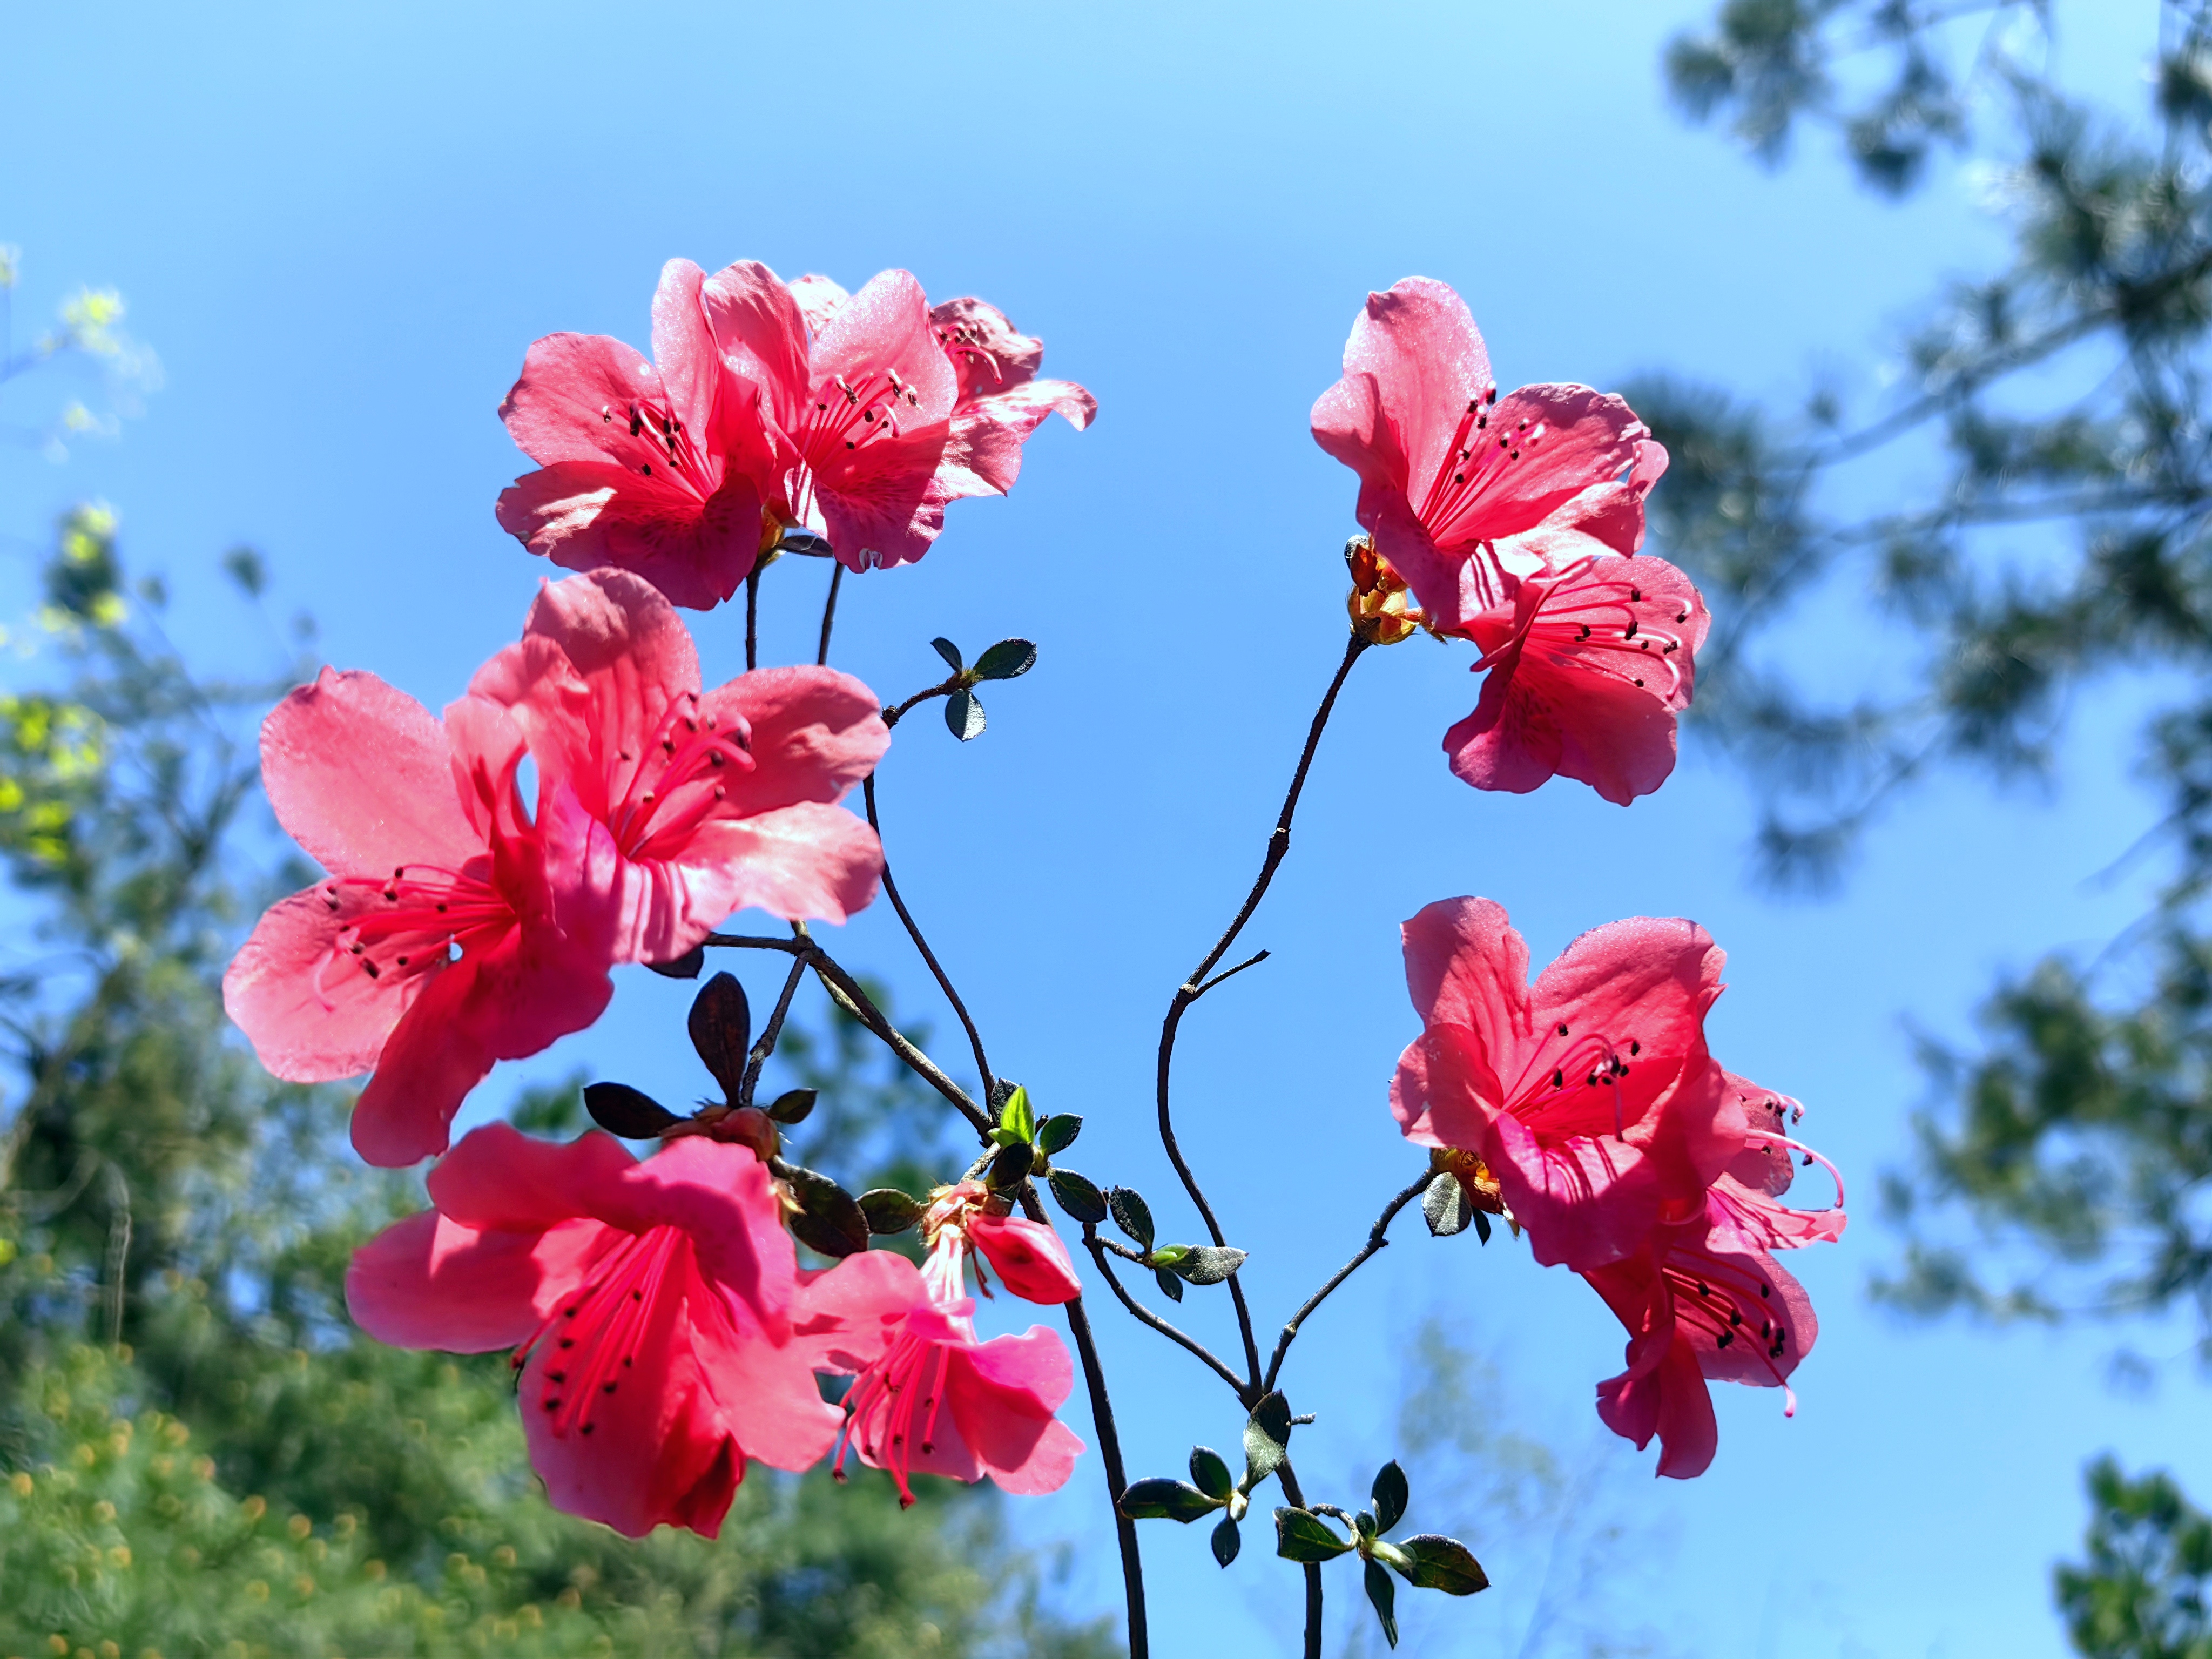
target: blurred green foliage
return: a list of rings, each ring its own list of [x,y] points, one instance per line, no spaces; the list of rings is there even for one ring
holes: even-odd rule
[[[2059,1601],[2075,1647],[2092,1659],[2212,1659],[2212,1520],[2189,1504],[2170,1478],[2157,1474],[2130,1480],[2107,1458],[2090,1470],[2089,1486],[2095,1512],[2087,1541],[2087,1561],[2061,1565],[2055,1575]]]

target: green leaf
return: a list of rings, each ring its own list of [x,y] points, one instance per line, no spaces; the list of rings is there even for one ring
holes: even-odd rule
[[[700,1058],[723,1089],[726,1103],[737,1106],[750,1039],[749,1005],[742,984],[730,973],[721,971],[708,980],[696,994],[687,1019],[688,1031]]]
[[[1285,1398],[1278,1391],[1265,1396],[1253,1410],[1243,1431],[1243,1443],[1248,1466],[1247,1491],[1273,1473],[1285,1458],[1291,1428],[1291,1414]]]
[[[1464,1596],[1488,1588],[1488,1577],[1473,1554],[1458,1540],[1439,1534],[1419,1534],[1400,1542],[1395,1553],[1402,1554],[1408,1565],[1399,1565],[1399,1571],[1414,1585]]]
[[[1221,1502],[1186,1484],[1165,1477],[1143,1479],[1131,1484],[1123,1492],[1118,1504],[1121,1513],[1131,1519],[1168,1518],[1187,1524],[1221,1507]]]
[[[1112,1217],[1121,1230],[1144,1250],[1151,1251],[1155,1237],[1155,1227],[1148,1206],[1134,1189],[1121,1187],[1109,1188],[1105,1197]]]
[[[1399,1639],[1395,1613],[1395,1585],[1389,1574],[1378,1562],[1370,1559],[1364,1563],[1364,1583],[1367,1595],[1378,1616],[1388,1644],[1395,1650]]]
[[[1388,1533],[1404,1515],[1409,1498],[1408,1481],[1401,1466],[1395,1460],[1385,1464],[1375,1477],[1370,1489],[1377,1533]]]
[[[1200,1246],[1183,1248],[1179,1259],[1167,1264],[1178,1277],[1193,1285],[1209,1285],[1223,1282],[1243,1266],[1248,1256],[1245,1251],[1230,1247]]]
[[[1154,1269],[1156,1280],[1160,1290],[1170,1300],[1179,1304],[1183,1295],[1182,1284],[1166,1268]]]
[[[1176,1267],[1190,1252],[1191,1247],[1177,1244],[1160,1246],[1148,1254],[1147,1264],[1155,1267]]]
[[[1035,1163],[1035,1151],[1025,1142],[1018,1142],[1001,1148],[992,1158],[984,1176],[985,1184],[994,1192],[1006,1193],[1016,1190],[1029,1176]]]
[[[1241,1539],[1237,1521],[1224,1513],[1212,1532],[1209,1547],[1218,1565],[1225,1569],[1237,1556],[1241,1545]]]
[[[1059,1114],[1048,1116],[1037,1126],[1036,1142],[1048,1155],[1055,1155],[1074,1142],[1079,1133],[1083,1121],[1079,1115]]]
[[[582,1091],[585,1106],[596,1123],[611,1133],[626,1139],[656,1139],[665,1128],[684,1121],[637,1089],[619,1083],[600,1082],[589,1085]]]
[[[963,663],[959,648],[948,640],[940,636],[932,640],[931,644],[940,656],[956,673],[963,670]]]
[[[768,1115],[777,1122],[788,1125],[800,1122],[811,1112],[817,1100],[817,1091],[811,1088],[799,1088],[789,1091],[780,1096],[766,1109]]]
[[[1016,678],[1028,672],[1036,661],[1037,648],[1031,641],[1012,637],[995,643],[979,656],[974,670],[980,679],[1003,680]]]
[[[792,1231],[800,1242],[825,1255],[840,1258],[866,1251],[871,1228],[859,1202],[829,1177],[811,1170],[793,1169],[786,1178],[802,1209],[793,1219]]]
[[[925,1206],[908,1194],[895,1188],[879,1188],[863,1193],[857,1200],[872,1235],[896,1235],[913,1227],[923,1213]]]
[[[1036,1139],[1036,1125],[1031,1107],[1024,1087],[1017,1086],[1007,1098],[1001,1109],[999,1127],[1025,1144]]]
[[[980,701],[968,690],[961,689],[952,693],[946,700],[945,718],[948,728],[955,737],[963,742],[969,741],[982,732],[986,726],[985,713]]]
[[[1054,1168],[1049,1173],[1047,1182],[1060,1206],[1072,1218],[1086,1224],[1095,1224],[1108,1218],[1109,1208],[1105,1200],[1093,1183],[1076,1171]]]
[[[1426,1189],[1423,1200],[1423,1213],[1431,1236],[1440,1237],[1455,1236],[1466,1230],[1474,1212],[1458,1178],[1449,1171],[1437,1173]]]
[[[1190,1468],[1193,1481],[1199,1489],[1208,1496],[1225,1503],[1235,1488],[1234,1480],[1225,1461],[1214,1450],[1202,1446],[1194,1448],[1190,1455]]]
[[[1274,1511],[1277,1531],[1277,1556],[1298,1563],[1317,1563],[1328,1561],[1352,1549],[1352,1545],[1333,1530],[1320,1517],[1301,1508],[1282,1507]]]

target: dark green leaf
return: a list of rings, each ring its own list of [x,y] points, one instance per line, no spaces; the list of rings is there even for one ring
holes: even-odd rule
[[[1409,1498],[1408,1481],[1401,1466],[1395,1460],[1383,1466],[1375,1477],[1370,1489],[1377,1533],[1387,1534],[1405,1514]]]
[[[1440,1237],[1454,1236],[1467,1229],[1471,1217],[1475,1213],[1458,1178],[1448,1170],[1434,1176],[1423,1198],[1423,1213],[1431,1236]]]
[[[1187,1524],[1220,1508],[1222,1504],[1185,1483],[1162,1477],[1141,1480],[1131,1484],[1122,1493],[1119,1504],[1121,1513],[1131,1519],[1168,1518]]]
[[[1055,1155],[1074,1142],[1079,1133],[1083,1121],[1079,1115],[1060,1114],[1047,1117],[1037,1127],[1036,1143],[1049,1155]]]
[[[1025,1141],[1000,1148],[994,1156],[985,1173],[985,1183],[993,1192],[1009,1193],[1018,1189],[1030,1173],[1035,1161],[1034,1151]]]
[[[986,717],[981,703],[969,690],[963,689],[955,691],[946,700],[945,718],[948,729],[963,742],[970,741],[986,728]]]
[[[1225,1569],[1237,1557],[1242,1542],[1237,1522],[1224,1513],[1212,1532],[1209,1546],[1218,1565]]]
[[[1264,1397],[1252,1412],[1243,1434],[1243,1448],[1248,1465],[1247,1490],[1273,1473],[1285,1458],[1291,1428],[1291,1414],[1285,1398],[1278,1391]]]
[[[902,1232],[915,1225],[923,1213],[924,1205],[906,1193],[894,1188],[879,1188],[863,1193],[857,1200],[871,1234],[890,1235]]]
[[[701,945],[667,962],[645,964],[653,971],[664,976],[687,981],[696,979],[702,970],[705,959],[705,947]]]
[[[1036,661],[1037,648],[1031,641],[1011,637],[995,643],[980,656],[975,666],[977,676],[983,680],[1005,680],[1018,677],[1028,672]]]
[[[871,1229],[858,1201],[828,1176],[807,1169],[794,1169],[787,1178],[802,1212],[793,1218],[792,1231],[800,1242],[824,1255],[841,1258],[866,1250]]]
[[[749,1003],[740,981],[726,971],[711,977],[697,994],[689,1014],[688,1029],[696,1052],[723,1089],[725,1100],[732,1105],[738,1104],[738,1094],[750,1040]]]
[[[1012,1134],[1019,1141],[1028,1143],[1036,1139],[1036,1126],[1033,1113],[1025,1088],[1017,1086],[1007,1098],[1000,1110],[999,1127]]]
[[[1367,1595],[1379,1618],[1387,1643],[1394,1650],[1398,1643],[1398,1632],[1395,1614],[1395,1585],[1389,1574],[1378,1562],[1370,1559],[1364,1562],[1364,1583]]]
[[[1200,1491],[1211,1497],[1225,1502],[1235,1488],[1233,1477],[1224,1460],[1216,1452],[1206,1447],[1194,1447],[1190,1455],[1190,1468],[1193,1481]]]
[[[1473,1554],[1458,1540],[1438,1534],[1419,1534],[1401,1541],[1396,1547],[1409,1564],[1398,1568],[1409,1582],[1421,1588],[1437,1589],[1455,1595],[1468,1595],[1486,1589],[1490,1581]]]
[[[933,648],[956,673],[963,670],[963,663],[959,648],[948,640],[940,636],[933,639],[931,642]]]
[[[683,1121],[640,1091],[621,1083],[600,1082],[587,1085],[582,1091],[586,1108],[599,1126],[620,1137],[641,1139],[657,1138],[665,1128]]]
[[[1093,1183],[1076,1171],[1054,1168],[1049,1174],[1047,1182],[1058,1204],[1070,1217],[1082,1224],[1095,1224],[1108,1218],[1109,1210],[1105,1200]]]
[[[1209,1285],[1223,1282],[1240,1268],[1248,1258],[1246,1251],[1229,1247],[1200,1246],[1185,1249],[1179,1260],[1169,1265],[1178,1277],[1193,1285]]]
[[[1160,1290],[1170,1301],[1180,1303],[1183,1295],[1182,1284],[1166,1268],[1154,1269],[1156,1280]]]
[[[1480,1244],[1486,1245],[1490,1241],[1492,1235],[1492,1224],[1489,1216],[1480,1209],[1473,1212],[1473,1221]]]
[[[1275,1510],[1278,1557],[1300,1563],[1323,1563],[1351,1550],[1353,1545],[1334,1531],[1319,1517],[1303,1509],[1285,1507]]]
[[[1154,1223],[1147,1205],[1134,1189],[1121,1187],[1109,1188],[1105,1197],[1114,1219],[1121,1231],[1142,1249],[1148,1251],[1152,1248],[1155,1234]]]
[[[769,1116],[777,1122],[788,1125],[800,1122],[811,1112],[817,1100],[817,1091],[811,1088],[799,1088],[789,1091],[780,1096],[766,1109]]]

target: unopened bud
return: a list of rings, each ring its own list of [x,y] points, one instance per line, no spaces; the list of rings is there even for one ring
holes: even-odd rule
[[[1431,1169],[1454,1175],[1472,1208],[1510,1218],[1502,1195],[1501,1185],[1480,1157],[1469,1151],[1443,1146],[1431,1152]]]
[[[1370,645],[1393,645],[1410,637],[1425,622],[1424,615],[1413,605],[1407,584],[1376,549],[1370,537],[1352,538],[1346,545],[1346,557],[1352,585],[1346,602],[1352,633]]]

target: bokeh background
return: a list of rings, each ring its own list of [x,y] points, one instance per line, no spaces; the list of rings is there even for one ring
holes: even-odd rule
[[[1038,641],[1038,669],[988,695],[989,731],[964,747],[927,717],[902,726],[881,775],[887,847],[903,887],[988,1032],[997,1067],[1085,1123],[1078,1167],[1146,1191],[1170,1237],[1195,1233],[1148,1127],[1158,1016],[1249,881],[1313,703],[1337,659],[1353,482],[1305,432],[1363,295],[1412,272],[1449,280],[1474,306],[1504,384],[1677,370],[1786,401],[1820,374],[1871,393],[1893,377],[1896,325],[1945,275],[2000,259],[2006,240],[1973,167],[1946,155],[1908,201],[1870,197],[1820,143],[1771,173],[1668,107],[1662,48],[1708,9],[1666,0],[1190,7],[1113,6],[111,8],[7,7],[0,234],[26,250],[16,313],[35,319],[82,281],[118,286],[162,377],[118,441],[0,453],[6,610],[27,612],[51,519],[88,495],[115,502],[130,562],[167,578],[167,630],[210,665],[282,666],[290,613],[313,612],[325,660],[374,670],[436,707],[514,631],[544,568],[496,529],[491,500],[523,465],[495,416],[531,339],[562,329],[642,340],[661,260],[753,258],[857,284],[887,265],[1000,305],[1100,399],[1092,430],[1042,429],[1010,500],[961,504],[920,566],[846,582],[833,659],[893,699],[939,678],[928,639]],[[2105,1449],[2212,1491],[2203,1395],[2182,1324],[2002,1328],[1905,1319],[1866,1295],[1901,1249],[1870,1201],[1927,1093],[1916,1034],[1964,1042],[1990,979],[2058,945],[2097,945],[2142,913],[2153,873],[2108,871],[2154,814],[2132,772],[2140,684],[2081,697],[2046,787],[1939,779],[1888,811],[1827,897],[1784,899],[1753,879],[1753,787],[1692,735],[1671,785],[1626,812],[1565,781],[1522,799],[1474,794],[1446,772],[1437,739],[1474,702],[1467,657],[1419,639],[1361,665],[1322,748],[1289,863],[1246,939],[1274,954],[1193,1015],[1179,1050],[1182,1139],[1215,1194],[1268,1328],[1346,1254],[1414,1168],[1384,1104],[1394,1057],[1412,1034],[1395,927],[1432,898],[1478,892],[1505,903],[1540,959],[1617,915],[1692,915],[1729,950],[1730,987],[1711,1025],[1727,1064],[1808,1103],[1807,1133],[1856,1183],[1847,1239],[1796,1262],[1822,1316],[1792,1421],[1771,1392],[1718,1388],[1722,1453],[1702,1480],[1667,1483],[1595,1422],[1591,1384],[1619,1368],[1621,1332],[1595,1297],[1505,1241],[1428,1241],[1417,1221],[1310,1328],[1287,1373],[1308,1491],[1350,1503],[1385,1455],[1406,1455],[1416,1523],[1460,1531],[1498,1582],[1474,1601],[1401,1597],[1408,1651],[1478,1656],[1649,1650],[1729,1658],[2064,1653],[2049,1575],[2083,1529],[2082,1465]],[[1192,1530],[1143,1528],[1160,1652],[1284,1652],[1295,1640],[1296,1575],[1255,1546],[1224,1575]],[[1192,1441],[1232,1446],[1241,1417],[1202,1371],[1096,1299],[1132,1474],[1178,1472]],[[610,1018],[486,1085],[475,1114],[580,1068],[683,1101],[710,1085],[673,1032],[690,991],[626,969]],[[1067,1547],[1048,1594],[1073,1616],[1115,1613],[1121,1589],[1095,1457],[1062,1494],[1006,1511],[1025,1541]],[[2131,108],[2156,20],[2147,5],[2058,4],[2051,47],[2074,86]],[[1887,660],[1880,618],[1843,592],[1785,643],[1813,684],[1854,685]],[[917,1015],[950,1025],[884,906],[836,943]],[[793,559],[763,584],[765,660],[809,653],[827,571]],[[1332,1575],[1332,1646],[1376,1644],[1352,1572]],[[217,563],[249,543],[272,573],[266,604],[245,605]],[[742,666],[740,616],[697,620],[710,676]],[[1187,1319],[1229,1340],[1225,1299],[1194,1291]]]

